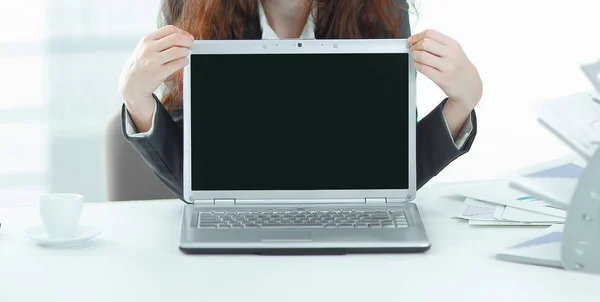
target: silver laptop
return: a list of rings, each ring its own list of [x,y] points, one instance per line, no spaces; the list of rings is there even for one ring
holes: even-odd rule
[[[184,70],[183,92],[184,102],[184,198],[188,204],[184,209],[179,247],[184,253],[327,254],[366,252],[423,252],[429,249],[430,243],[417,207],[412,201],[416,194],[416,139],[415,74],[406,40],[247,40],[243,41],[196,41],[190,56],[190,63]]]

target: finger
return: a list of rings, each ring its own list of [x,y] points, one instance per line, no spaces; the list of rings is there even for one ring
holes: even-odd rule
[[[163,51],[172,47],[181,47],[192,48],[194,40],[190,37],[181,33],[175,33],[164,37],[159,40],[152,43],[152,47],[159,52]]]
[[[438,83],[442,76],[442,73],[438,70],[434,68],[427,65],[422,64],[418,62],[414,62],[415,69],[426,76],[430,79],[435,83]]]
[[[414,61],[421,64],[434,68],[439,71],[442,71],[443,59],[430,53],[425,51],[416,50],[411,52],[411,55]]]
[[[430,29],[428,29],[424,31],[409,37],[407,41],[412,45],[424,39],[425,38],[429,38],[441,44],[446,46],[451,44],[453,40],[453,39],[437,31]]]
[[[185,57],[189,56],[190,54],[190,49],[186,47],[172,47],[159,53],[158,63],[162,65],[171,61]]]
[[[430,53],[439,57],[445,57],[447,54],[447,50],[444,45],[443,45],[436,41],[429,38],[424,38],[415,44],[411,46],[411,50],[416,50],[425,51]]]
[[[145,36],[145,39],[149,41],[153,40],[157,40],[174,33],[180,33],[183,31],[182,30],[175,26],[171,25],[166,25],[153,32],[150,33]]]
[[[184,57],[172,61],[165,64],[161,66],[161,68],[160,75],[162,79],[165,79],[177,71],[182,69],[183,68],[188,64],[189,64],[189,59],[188,57]]]

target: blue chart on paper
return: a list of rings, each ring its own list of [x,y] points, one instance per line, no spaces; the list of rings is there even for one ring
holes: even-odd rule
[[[525,248],[526,247],[535,246],[553,243],[561,242],[563,233],[561,232],[555,231],[557,232],[552,232],[547,234],[521,243],[511,247],[509,249]]]
[[[584,169],[584,168],[580,166],[573,163],[570,163],[563,165],[542,171],[541,171],[527,175],[525,176],[529,177],[552,178],[562,178],[579,179]]]

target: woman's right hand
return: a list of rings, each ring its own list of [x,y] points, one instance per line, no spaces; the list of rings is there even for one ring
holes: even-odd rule
[[[188,64],[188,56],[193,45],[194,38],[191,34],[172,25],[167,25],[147,35],[141,40],[123,68],[119,81],[119,90],[134,124],[141,133],[149,130],[152,124],[152,117],[154,109],[154,101],[152,94],[168,77]]]

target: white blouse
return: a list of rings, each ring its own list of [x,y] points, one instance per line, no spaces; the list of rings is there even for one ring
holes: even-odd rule
[[[452,138],[452,134],[444,117],[448,131],[448,135],[453,139],[455,146],[460,150],[472,132],[473,127],[471,119],[471,115],[469,115],[468,119],[463,125],[458,134],[456,139]],[[276,40],[280,39],[269,24],[260,0],[259,1],[259,14],[260,24],[262,31],[262,40]],[[126,115],[126,132],[129,137],[147,137],[153,132],[156,110],[156,101],[152,121],[152,125],[148,132],[138,133],[128,113]],[[316,14],[316,6],[313,5],[313,10],[307,18],[306,24],[299,38],[300,39],[315,39],[315,29],[314,31],[315,23],[314,17]]]

